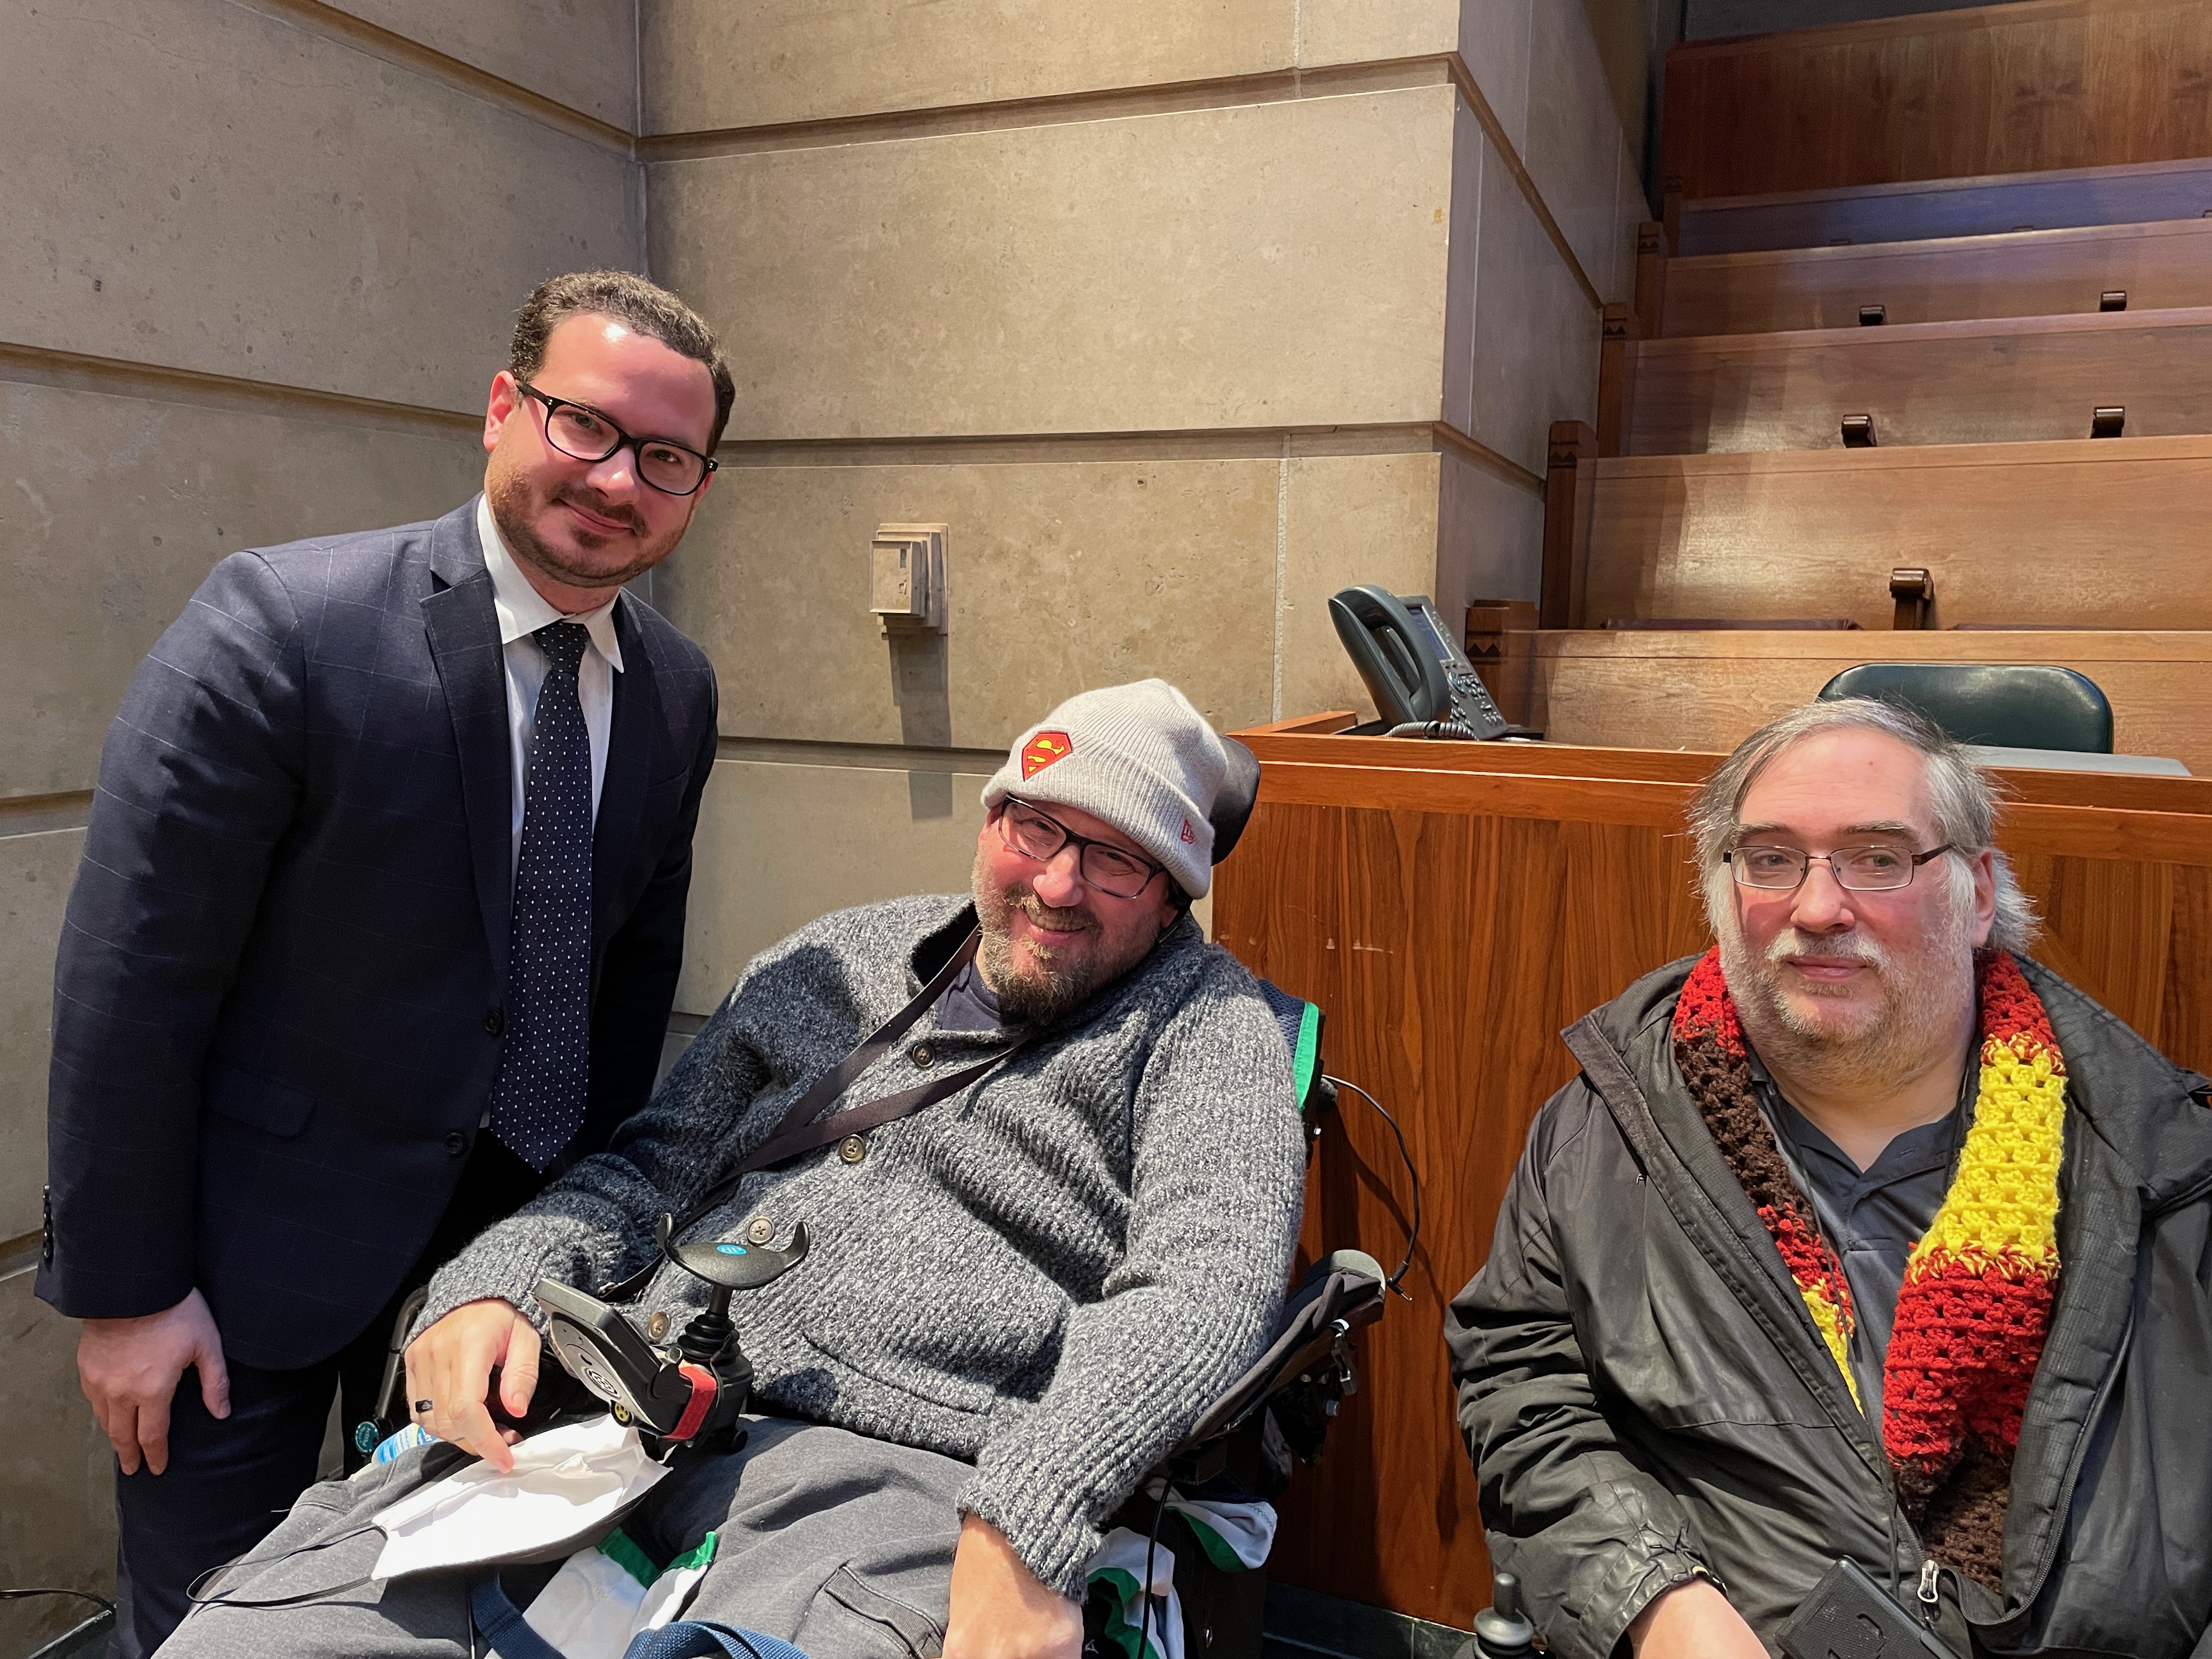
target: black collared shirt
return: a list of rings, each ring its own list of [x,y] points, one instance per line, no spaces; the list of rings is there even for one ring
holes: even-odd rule
[[[1956,1106],[1942,1119],[1899,1133],[1863,1171],[1814,1123],[1790,1103],[1754,1057],[1751,1066],[1760,1106],[1798,1188],[1811,1199],[1823,1236],[1840,1258],[1857,1316],[1850,1349],[1853,1376],[1869,1422],[1881,1422],[1883,1365],[1905,1268],[1911,1249],[1933,1222],[1952,1178],[1954,1162],[1971,1119],[1977,1067],[1967,1066]]]
[[[951,1031],[988,1032],[1002,1029],[1002,1018],[997,995],[985,981],[975,963],[971,959],[943,993],[935,1006],[937,1029]]]

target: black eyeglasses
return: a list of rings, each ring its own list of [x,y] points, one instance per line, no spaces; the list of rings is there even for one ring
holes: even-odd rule
[[[1088,885],[1112,896],[1127,899],[1139,896],[1155,877],[1166,873],[1164,866],[1105,842],[1079,836],[1026,801],[1008,795],[998,819],[1000,838],[1008,849],[1040,862],[1048,862],[1069,844],[1078,848],[1080,878]]]
[[[603,414],[583,404],[545,394],[526,382],[515,381],[520,391],[545,407],[544,434],[555,448],[574,459],[595,463],[607,459],[626,447],[634,450],[639,478],[663,493],[679,497],[696,493],[719,462],[665,438],[634,439]]]
[[[1738,885],[1766,890],[1793,890],[1802,884],[1813,862],[1827,862],[1838,886],[1851,891],[1893,890],[1909,886],[1917,868],[1954,848],[1950,842],[1917,854],[1879,845],[1837,849],[1826,855],[1814,855],[1796,848],[1772,846],[1741,846],[1723,855]]]

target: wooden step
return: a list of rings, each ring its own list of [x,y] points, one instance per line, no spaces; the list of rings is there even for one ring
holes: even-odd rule
[[[1910,241],[2012,232],[2203,218],[2212,212],[2212,158],[1923,181],[1681,202],[1674,252],[1680,255]]]
[[[1893,567],[1922,567],[1934,574],[1934,627],[1964,623],[2212,629],[2212,436],[1605,459],[1572,464],[1557,441],[1546,537],[1547,615],[1569,626],[1597,626],[1609,618],[1849,617],[1868,629],[1888,629],[1896,611],[1887,583]]]
[[[2212,433],[2212,309],[2188,309],[1844,328],[1634,343],[1628,454],[1671,455],[1844,447],[1840,428],[1846,416],[1867,415],[1879,446],[1979,444],[2089,438],[2094,409],[2124,407],[2126,434],[2140,438]]]
[[[1686,199],[2161,161],[2212,155],[2212,8],[2201,0],[2014,0],[2006,3],[1676,46],[1668,54],[1664,86],[1663,174],[1679,179]]]
[[[1684,257],[1665,261],[1660,331],[1670,337],[1856,326],[1863,306],[1883,306],[1889,325],[1977,319],[2097,313],[2106,292],[2124,293],[2129,313],[2212,305],[2212,219],[2195,219],[1834,247],[1820,246]]]
[[[2203,687],[2212,672],[2212,631],[1732,633],[1577,630],[1509,634],[1493,689],[1518,720],[1543,731],[1550,742],[1623,747],[1726,751],[1768,719],[1814,697],[1833,675],[1857,663],[1883,661],[2052,664],[2082,672],[2101,688],[2114,708],[2116,752],[2178,758],[2198,776],[2212,780],[2212,724],[2203,720]],[[2094,787],[2111,792],[2112,781],[2098,779]]]

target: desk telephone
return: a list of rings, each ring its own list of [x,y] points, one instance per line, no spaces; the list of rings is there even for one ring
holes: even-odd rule
[[[1376,585],[1362,585],[1341,590],[1328,602],[1335,630],[1373,698],[1387,735],[1492,739],[1517,732],[1499,712],[1452,630],[1443,624],[1429,596],[1397,596]]]

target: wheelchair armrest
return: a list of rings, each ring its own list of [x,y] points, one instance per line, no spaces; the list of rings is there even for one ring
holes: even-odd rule
[[[1272,1341],[1259,1360],[1202,1416],[1176,1450],[1178,1455],[1237,1431],[1273,1395],[1322,1364],[1336,1363],[1339,1344],[1352,1332],[1380,1319],[1387,1296],[1386,1276],[1382,1266],[1363,1251],[1346,1249],[1334,1252],[1315,1265],[1287,1298]]]

